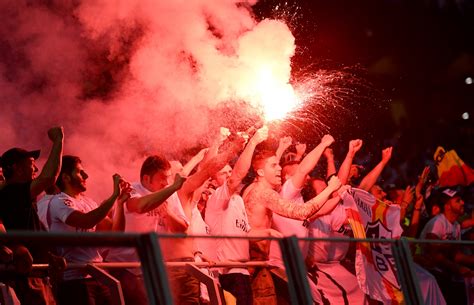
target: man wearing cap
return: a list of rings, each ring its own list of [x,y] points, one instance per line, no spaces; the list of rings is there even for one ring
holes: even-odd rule
[[[36,197],[48,187],[54,184],[59,172],[63,147],[63,127],[55,127],[48,130],[48,137],[53,143],[49,157],[40,174],[36,176],[38,169],[35,164],[35,160],[40,156],[40,150],[30,151],[20,148],[11,148],[1,156],[0,162],[5,180],[5,184],[0,190],[0,221],[7,231],[23,230],[30,231],[45,231],[39,220],[36,209]],[[47,249],[42,247],[31,247],[27,249],[23,246],[13,246],[13,261],[17,272],[23,275],[17,277],[14,288],[22,304],[55,304],[54,300],[48,292],[48,287],[40,278],[28,278],[27,275],[31,269],[31,263],[47,263]]]
[[[466,294],[463,280],[474,275],[473,271],[462,264],[466,257],[457,246],[448,244],[428,244],[424,250],[424,258],[426,267],[435,276],[448,304],[466,304]],[[448,240],[460,240],[461,234],[460,235],[461,228],[457,220],[460,216],[464,214],[464,202],[458,192],[452,189],[444,189],[440,196],[440,200],[442,212],[430,220],[423,229],[420,238],[425,239]]]

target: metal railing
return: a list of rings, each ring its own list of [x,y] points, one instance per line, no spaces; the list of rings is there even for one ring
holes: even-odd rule
[[[99,272],[103,269],[118,268],[133,268],[142,267],[144,283],[150,305],[173,305],[166,267],[185,267],[192,272],[199,268],[239,267],[269,267],[268,262],[215,262],[211,263],[165,262],[158,242],[158,238],[185,238],[185,235],[159,235],[154,233],[142,234],[118,233],[63,233],[13,232],[15,233],[0,234],[0,244],[7,246],[17,244],[22,244],[28,247],[38,245],[53,247],[61,246],[104,247],[132,247],[136,249],[141,262],[119,263],[68,264],[68,268],[93,268],[91,272]],[[313,304],[310,288],[308,282],[306,267],[298,244],[299,240],[312,241],[377,243],[391,244],[392,252],[396,265],[398,279],[404,295],[405,305],[419,305],[423,304],[418,282],[414,275],[413,261],[407,239],[403,238],[399,240],[377,239],[350,239],[346,238],[300,239],[293,237],[281,238],[283,239],[265,238],[272,240],[278,240],[286,270],[289,296],[291,304],[308,305]],[[225,304],[221,296],[216,289],[217,293],[212,292],[217,304]],[[48,264],[35,264],[34,269],[46,271]],[[239,237],[226,237],[192,236],[194,238],[225,238],[250,239]],[[0,266],[0,273],[13,267]],[[433,243],[433,241],[421,240],[416,240],[417,243]],[[474,246],[474,242],[461,242],[461,244]],[[436,241],[436,243],[454,243],[447,241]],[[208,288],[215,284],[208,281]]]

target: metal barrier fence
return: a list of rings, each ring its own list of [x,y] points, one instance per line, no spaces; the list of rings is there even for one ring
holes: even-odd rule
[[[165,262],[158,242],[158,238],[187,238],[183,235],[159,235],[154,233],[142,234],[118,233],[80,233],[74,234],[58,233],[16,232],[14,233],[0,234],[0,244],[7,246],[15,244],[22,244],[26,246],[44,245],[54,247],[58,246],[91,247],[132,247],[137,250],[141,263],[97,263],[89,265],[81,264],[68,264],[68,268],[86,268],[97,276],[101,276],[101,269],[119,268],[142,267],[144,283],[150,305],[173,305],[166,269],[168,267],[185,267],[190,268],[203,267],[207,268],[228,267],[257,267],[268,266],[267,262],[260,262],[232,263],[228,262],[200,263]],[[418,282],[414,275],[413,260],[407,239],[403,238],[398,240],[378,239],[341,239],[335,238],[317,239],[288,237],[283,239],[265,238],[271,240],[278,240],[287,275],[289,297],[291,304],[306,305],[313,305],[305,263],[298,245],[298,241],[318,241],[376,243],[391,244],[392,253],[396,264],[397,276],[407,305],[419,305],[423,304]],[[211,293],[216,304],[223,304],[222,295]],[[225,237],[193,236],[193,238],[224,238],[249,239],[240,237]],[[33,267],[39,271],[48,269],[47,264],[38,264]],[[470,246],[474,246],[474,242],[454,242]],[[121,292],[116,304],[124,303]],[[432,243],[433,241],[415,240],[420,243]],[[0,272],[7,270],[6,266],[0,266]],[[447,241],[436,241],[436,243],[454,243]],[[214,283],[207,283],[209,288]]]

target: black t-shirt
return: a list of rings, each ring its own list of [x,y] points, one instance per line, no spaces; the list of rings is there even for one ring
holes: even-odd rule
[[[37,213],[36,198],[31,198],[30,190],[31,182],[23,183],[6,184],[0,191],[0,219],[8,232],[17,230],[28,231],[45,231],[44,227],[40,221]],[[42,247],[28,247],[36,262],[44,261],[46,250]]]

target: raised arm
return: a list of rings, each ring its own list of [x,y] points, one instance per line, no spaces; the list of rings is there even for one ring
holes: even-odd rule
[[[412,210],[412,215],[411,219],[410,224],[404,235],[405,236],[415,238],[417,237],[417,235],[419,227],[419,222],[422,209],[423,205],[424,205],[424,201],[422,196],[418,197],[417,195],[416,199],[413,211]]]
[[[48,130],[48,135],[49,139],[53,142],[51,150],[47,160],[41,172],[37,178],[32,181],[30,188],[30,193],[32,197],[36,197],[41,193],[47,188],[55,183],[60,171],[61,166],[61,162],[63,147],[63,141],[64,135],[62,127],[54,127]]]
[[[279,141],[279,145],[277,149],[275,154],[278,161],[279,163],[280,161],[282,156],[285,151],[290,147],[292,143],[292,138],[289,136],[288,136],[281,138]]]
[[[349,176],[351,166],[356,153],[359,151],[363,144],[363,141],[359,139],[355,139],[357,140],[351,140],[349,143],[349,148],[345,158],[338,172],[338,176],[340,180],[343,185],[347,183]]]
[[[253,199],[262,203],[265,207],[282,216],[293,219],[304,220],[313,215],[320,216],[324,215],[322,207],[323,208],[329,197],[332,193],[341,187],[338,177],[333,177],[330,181],[328,187],[321,193],[317,196],[304,204],[296,204],[289,200],[281,198],[278,193],[270,189],[261,189],[256,191],[258,195]],[[324,213],[326,214],[336,207],[336,203],[332,207],[324,208]]]
[[[405,217],[407,210],[413,202],[414,197],[414,191],[415,187],[411,186],[407,186],[407,187],[404,191],[401,201],[401,202],[397,203],[399,204],[401,209],[400,212],[400,221],[403,221]]]
[[[334,208],[340,203],[342,194],[351,188],[349,185],[342,185],[337,191],[337,193],[333,193],[333,194],[332,198],[328,199],[324,206],[316,213],[312,215],[309,216],[305,222],[310,223],[316,219],[324,215],[331,213]]]
[[[340,194],[350,186],[345,185],[341,185],[339,179],[334,175],[329,181],[327,186],[319,195],[315,197],[315,199],[322,194],[324,194],[324,197],[320,199],[328,198],[319,210],[315,214],[311,214],[309,218],[315,219],[321,216],[327,215],[327,214],[331,213],[334,208],[339,204],[340,200]],[[337,193],[333,190],[337,187],[339,187],[336,189]],[[331,184],[336,185],[331,188]],[[334,196],[331,198],[330,198],[332,194]]]
[[[256,132],[249,141],[245,148],[239,157],[229,178],[228,185],[229,193],[232,194],[236,191],[242,180],[247,174],[251,165],[252,157],[255,150],[256,146],[264,141],[268,138],[268,128],[265,126],[256,131]]]
[[[204,164],[203,164],[201,169],[197,172],[189,177],[185,182],[182,187],[178,192],[180,198],[182,203],[187,202],[186,198],[187,199],[192,197],[194,191],[201,186],[204,182],[221,169],[230,161],[243,146],[245,140],[241,137],[237,137],[231,142],[227,143],[227,145],[222,152]]]
[[[304,143],[299,143],[295,145],[296,154],[295,159],[295,161],[301,161],[306,151],[307,145]]]
[[[198,169],[202,169],[202,165],[206,164],[213,158],[218,155],[219,148],[229,136],[230,132],[227,128],[221,127],[218,135],[212,142],[205,155],[203,159],[200,163]]]
[[[113,212],[112,221],[112,225],[111,230],[114,231],[123,232],[125,229],[125,215],[124,206],[130,197],[132,190],[130,183],[125,181],[121,181],[121,190],[120,194],[117,199],[117,203]]]
[[[167,200],[172,194],[180,189],[186,179],[178,174],[176,174],[174,182],[170,185],[158,191],[141,197],[131,198],[127,201],[127,209],[131,212],[135,212],[141,214],[145,213],[154,209],[159,206]]]
[[[331,176],[336,174],[336,168],[335,163],[334,154],[332,149],[328,147],[324,150],[323,155],[325,156],[327,163],[326,178],[328,178]]]
[[[420,175],[416,186],[415,187],[415,194],[416,198],[425,196],[424,195],[423,192],[423,189],[425,185],[428,180],[428,177],[430,172],[430,168],[429,166],[425,166],[423,170],[421,175]]]
[[[92,210],[87,213],[83,213],[77,210],[71,213],[67,218],[65,222],[67,225],[79,228],[86,229],[91,229],[104,219],[107,215],[114,204],[119,195],[121,191],[120,186],[121,178],[117,173],[113,177],[114,185],[113,192],[111,196],[107,199],[102,202],[96,209]]]
[[[369,191],[372,186],[375,185],[376,182],[383,170],[389,161],[391,157],[392,153],[392,147],[388,147],[382,151],[382,160],[363,178],[359,186],[359,188],[365,190],[365,191]]]
[[[302,188],[307,176],[315,166],[319,160],[325,149],[331,145],[334,141],[334,138],[330,135],[325,135],[321,140],[321,142],[309,153],[306,156],[300,163],[294,175],[290,178],[293,184],[297,188]]]
[[[420,177],[419,177],[417,185],[415,187],[415,202],[410,223],[410,224],[404,235],[408,237],[413,237],[413,238],[417,237],[417,234],[419,230],[419,224],[420,218],[424,205],[424,196],[422,192],[423,187],[427,180],[429,173],[429,166],[426,166],[423,171]]]
[[[201,150],[186,163],[183,167],[182,172],[183,176],[187,177],[198,164],[203,160],[209,149],[210,148],[205,148]]]

